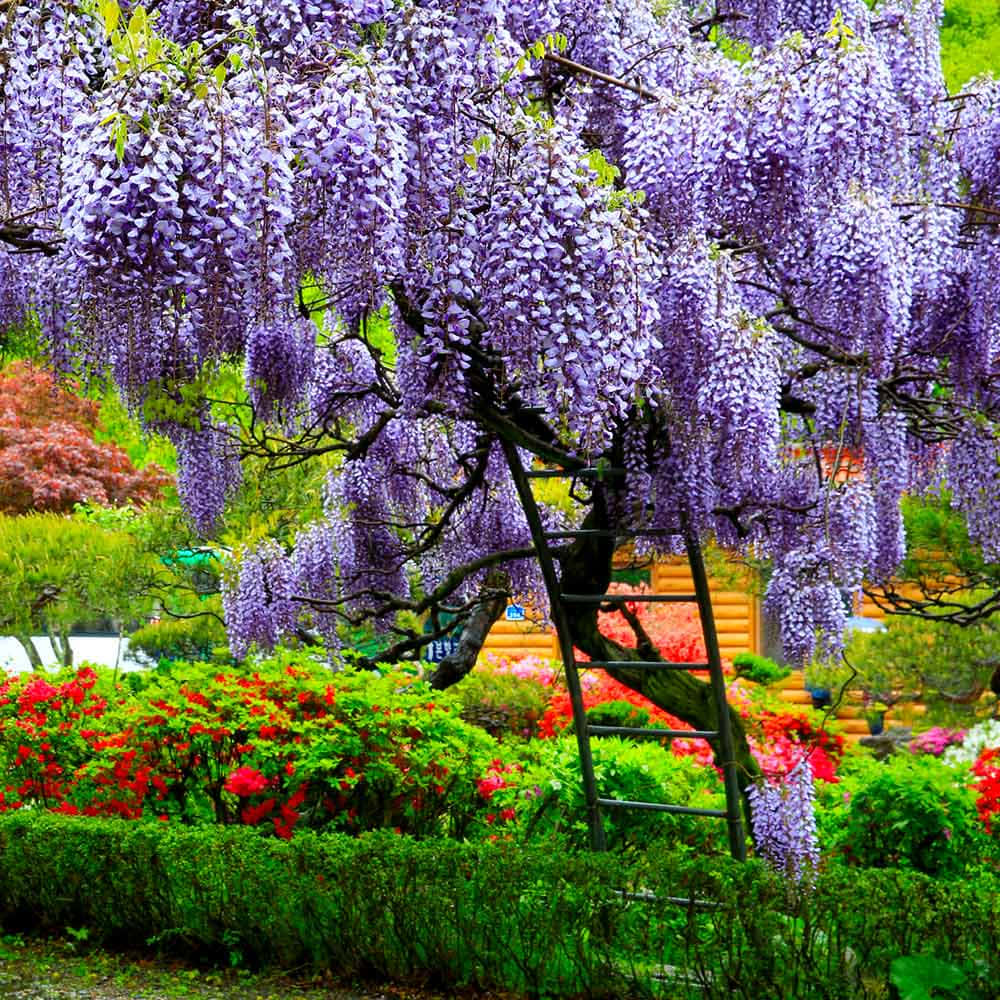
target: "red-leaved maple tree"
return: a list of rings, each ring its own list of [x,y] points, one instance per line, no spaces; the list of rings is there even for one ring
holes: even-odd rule
[[[99,410],[95,402],[79,397],[54,382],[52,376],[25,363],[14,364],[0,375],[0,513],[19,514],[35,511],[69,512],[80,501],[103,505],[142,504],[158,497],[170,477],[157,465],[137,469],[123,450],[114,444],[95,441]]]

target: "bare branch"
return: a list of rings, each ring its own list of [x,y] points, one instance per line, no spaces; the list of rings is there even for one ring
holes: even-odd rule
[[[658,101],[661,97],[639,84],[633,84],[569,59],[556,53],[546,52],[544,59],[576,74],[588,76],[610,85],[624,89],[650,101]]]

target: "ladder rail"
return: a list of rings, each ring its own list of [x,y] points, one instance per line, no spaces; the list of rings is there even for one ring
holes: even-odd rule
[[[707,574],[699,540],[686,518],[684,525],[685,544],[698,600],[699,613],[710,669],[710,683],[718,717],[719,747],[723,773],[730,851],[735,860],[746,861],[746,839],[743,825],[741,796],[739,789],[734,746],[720,652]]]
[[[544,526],[529,481],[514,444],[502,438],[501,443],[529,528],[538,556],[539,564],[550,602],[551,612],[555,626],[574,718],[585,722],[575,726],[577,743],[584,786],[585,806],[591,848],[596,851],[606,851],[606,835],[600,815],[590,740],[586,725],[586,715],[579,675],[575,668],[575,657],[565,607],[559,599],[559,583],[550,549],[546,543]]]

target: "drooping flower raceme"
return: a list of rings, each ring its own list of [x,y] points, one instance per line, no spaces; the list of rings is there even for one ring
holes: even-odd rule
[[[991,221],[1000,197],[1000,85],[985,82],[947,103],[936,31],[940,0],[803,0],[494,2],[165,0],[146,16],[95,16],[93,5],[44,0],[12,7],[0,40],[0,330],[34,317],[58,366],[111,373],[128,404],[179,444],[181,498],[201,534],[212,534],[237,481],[235,441],[220,425],[243,428],[240,450],[288,462],[318,453],[343,457],[321,524],[252,562],[228,604],[237,648],[306,623],[332,636],[338,613],[394,626],[396,612],[466,608],[507,588],[541,592],[502,444],[518,446],[525,461],[625,464],[629,476],[607,519],[669,533],[649,549],[676,552],[681,525],[776,567],[767,598],[794,658],[834,645],[843,620],[837,591],[891,575],[905,546],[899,500],[917,476],[949,486],[987,552],[999,548],[998,508],[1000,240]],[[242,369],[246,391],[229,417],[208,401],[213,374]],[[842,484],[823,456],[848,453],[863,481]],[[697,24],[720,13],[724,34],[755,46],[737,51]],[[602,507],[598,497],[574,492],[572,524]],[[27,238],[47,253],[11,254]],[[251,614],[252,593],[272,609]]]
[[[752,785],[748,792],[751,808],[753,832],[758,854],[777,870],[797,882],[808,879],[815,873],[819,860],[819,853],[816,824],[813,806],[814,790],[812,769],[804,758],[787,776],[782,785],[763,782]]]

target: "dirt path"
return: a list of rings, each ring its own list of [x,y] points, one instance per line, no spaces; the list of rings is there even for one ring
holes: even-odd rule
[[[445,994],[408,986],[347,986],[319,978],[307,979],[284,973],[254,973],[238,969],[207,969],[141,955],[123,955],[89,948],[85,942],[68,939],[27,939],[19,934],[0,934],[0,999],[5,1000],[458,1000],[514,1000],[499,994],[455,990]]]

